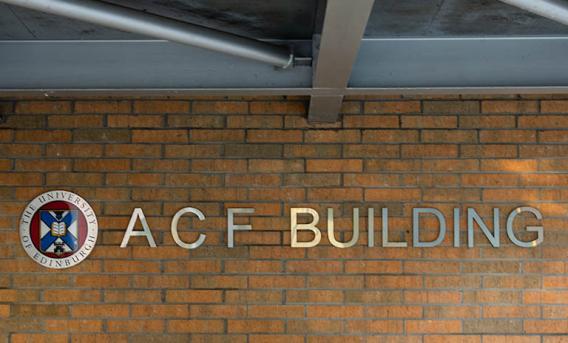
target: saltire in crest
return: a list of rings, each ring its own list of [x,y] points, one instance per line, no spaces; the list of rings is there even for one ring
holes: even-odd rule
[[[40,250],[44,252],[60,254],[73,252],[77,250],[78,246],[78,214],[76,210],[66,210],[62,211],[52,210],[40,210]]]

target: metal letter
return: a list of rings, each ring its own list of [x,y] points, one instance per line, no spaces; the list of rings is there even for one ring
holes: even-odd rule
[[[234,245],[234,231],[237,230],[249,231],[252,230],[251,225],[234,225],[234,213],[251,214],[256,211],[252,208],[229,208],[228,211],[228,247],[233,249]]]
[[[369,207],[368,212],[368,247],[373,247],[374,245],[374,209]]]
[[[484,234],[489,240],[493,247],[500,247],[500,236],[499,213],[499,208],[494,208],[494,232],[492,235],[487,226],[477,212],[473,208],[468,208],[467,212],[468,232],[468,247],[470,248],[474,247],[474,235],[473,231],[474,221],[478,224]]]
[[[181,247],[187,249],[195,249],[202,245],[206,238],[206,235],[200,234],[196,242],[192,243],[186,243],[181,240],[178,233],[178,223],[180,219],[184,214],[189,213],[193,213],[198,217],[200,221],[203,221],[205,218],[204,214],[198,209],[190,207],[186,207],[178,211],[174,216],[172,220],[171,226],[171,230],[172,236],[175,242]]]
[[[413,247],[434,247],[440,244],[443,240],[445,236],[446,232],[446,224],[445,219],[443,215],[439,210],[431,208],[414,208],[413,211]],[[420,223],[419,221],[419,217],[421,213],[429,214],[433,214],[437,217],[440,224],[439,229],[439,234],[436,240],[429,242],[420,242],[419,231],[419,227]]]
[[[524,242],[519,240],[515,235],[513,229],[513,223],[516,216],[522,212],[529,212],[533,214],[538,220],[542,220],[542,214],[537,209],[530,207],[520,207],[513,210],[509,215],[507,221],[507,232],[508,236],[513,243],[518,246],[528,248],[535,247],[542,243],[544,239],[544,235],[543,226],[527,226],[526,230],[530,232],[537,232],[537,239],[529,242]]]
[[[332,245],[339,248],[348,248],[354,246],[357,242],[359,238],[359,209],[354,207],[353,211],[353,234],[351,240],[347,242],[343,243],[336,240],[334,234],[334,227],[333,208],[328,208],[327,224],[328,238]]]
[[[458,208],[454,208],[453,218],[454,222],[454,232],[453,243],[454,247],[460,247],[460,209]]]
[[[127,247],[129,240],[131,236],[144,236],[148,240],[150,247],[155,248],[156,244],[154,240],[150,229],[148,225],[144,214],[141,208],[135,208],[132,215],[130,220],[126,231],[121,244],[120,247],[123,248]],[[143,231],[134,231],[135,225],[138,218],[142,225]]]
[[[407,242],[390,242],[389,240],[389,236],[388,232],[389,226],[388,208],[382,208],[382,246],[385,247],[407,247]]]
[[[308,248],[313,247],[318,245],[321,240],[321,232],[316,226],[319,221],[319,216],[317,212],[313,209],[309,208],[291,208],[291,247],[296,248]],[[297,234],[298,230],[311,230],[314,234],[314,239],[310,242],[298,242],[298,238]],[[297,221],[298,214],[310,214],[313,218],[312,222],[308,224],[298,224]]]

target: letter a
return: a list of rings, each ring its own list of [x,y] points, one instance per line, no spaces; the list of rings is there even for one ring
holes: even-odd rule
[[[145,236],[149,243],[150,247],[155,248],[156,244],[154,240],[144,214],[141,208],[135,208],[132,215],[120,247],[123,248],[127,247],[129,240],[131,236]],[[134,231],[135,226],[137,219],[140,219],[143,229],[143,231]]]

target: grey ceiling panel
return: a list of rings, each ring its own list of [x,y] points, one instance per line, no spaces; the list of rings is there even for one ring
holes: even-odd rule
[[[311,39],[314,26],[315,15],[317,6],[317,0],[185,0],[104,0],[108,2],[121,5],[176,19],[235,33],[257,38],[270,39]]]
[[[471,36],[523,36],[542,35],[547,36],[568,34],[568,27],[520,9],[505,4],[497,0],[377,0],[366,33],[366,37],[418,37]]]
[[[428,37],[471,36],[564,35],[568,34],[568,27],[495,0],[377,0],[366,31],[366,38],[381,37]],[[318,0],[115,0],[104,1],[172,18],[260,39],[311,39],[317,15]],[[68,19],[14,7],[10,9],[3,5],[0,9],[0,39],[68,39],[72,40],[107,39],[142,39],[146,38]]]
[[[230,0],[106,0],[108,2],[159,15],[193,23],[254,38],[265,39],[311,39],[314,26],[317,0],[242,0],[238,1]],[[94,25],[26,9],[1,5],[0,10],[0,40],[17,39],[86,40],[115,39],[143,39],[147,38]]]
[[[142,39],[147,38],[141,36],[115,30],[83,22],[13,6],[3,5],[2,5],[0,16],[0,40],[24,40],[28,39],[47,40],[76,40],[129,39]],[[19,26],[12,26],[11,22],[18,22]]]
[[[34,39],[35,35],[29,29],[19,17],[14,9],[4,4],[0,4],[0,39]]]

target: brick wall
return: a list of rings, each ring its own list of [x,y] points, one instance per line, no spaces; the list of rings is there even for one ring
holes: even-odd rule
[[[345,103],[342,123],[308,126],[304,98],[142,100],[0,101],[0,112],[8,113],[0,127],[0,342],[177,342],[342,342],[346,339],[379,342],[568,342],[568,101],[549,97],[504,97],[497,99],[467,96],[433,99],[353,98]],[[474,248],[453,248],[451,229],[440,248],[380,248],[380,208],[389,207],[392,240],[411,240],[411,208],[431,206],[444,212],[451,228],[451,209],[473,207],[491,223],[491,208],[498,207],[505,213],[522,204],[536,207],[544,214],[545,242],[532,250],[514,247],[503,233],[499,250],[480,234]],[[95,207],[99,221],[99,239],[94,253],[78,266],[61,272],[42,268],[27,256],[19,243],[18,222],[23,207],[40,192],[62,188],[80,194]],[[320,213],[323,238],[320,246],[308,249],[290,249],[290,207],[313,207]],[[184,218],[180,224],[182,240],[193,241],[201,231],[208,236],[202,247],[189,251],[176,246],[169,231],[171,218],[176,211],[187,206],[199,207],[207,217],[205,222]],[[352,208],[361,208],[361,237],[357,246],[347,249],[331,248],[325,230],[325,208],[334,208],[337,237],[345,241],[350,238]],[[118,248],[134,207],[143,208],[159,248],[151,249],[142,237],[132,238],[127,249]],[[253,225],[253,232],[236,232],[235,249],[226,248],[227,207],[255,207],[255,215],[238,217],[238,223]],[[366,208],[375,207],[377,247],[366,247]],[[426,226],[425,235],[435,234],[435,228]]]

